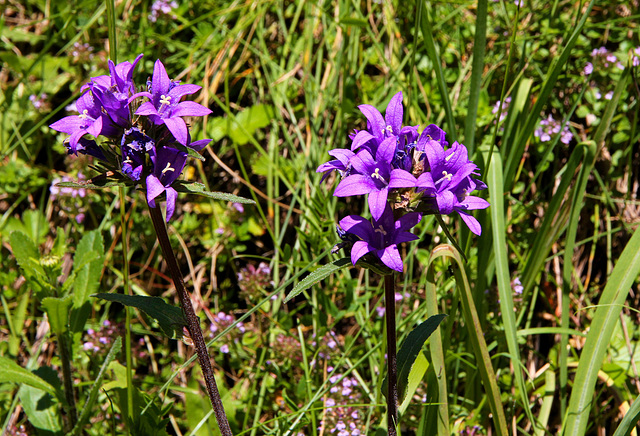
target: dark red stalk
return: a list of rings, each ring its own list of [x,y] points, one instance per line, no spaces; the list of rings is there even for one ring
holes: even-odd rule
[[[396,436],[397,432],[396,428],[398,417],[397,365],[396,335],[395,302],[395,291],[394,274],[384,275],[385,291],[385,310],[387,341],[387,366],[388,372],[387,379],[388,383],[387,388],[387,414],[388,436]]]
[[[232,436],[232,432],[225,412],[215,379],[210,358],[200,326],[200,321],[195,312],[187,291],[170,242],[161,209],[148,207],[161,249],[180,299],[181,304],[191,338],[194,344],[207,389],[216,417],[220,431],[223,436]]]

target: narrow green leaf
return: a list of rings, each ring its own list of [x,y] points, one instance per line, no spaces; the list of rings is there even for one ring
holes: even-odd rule
[[[468,149],[469,156],[473,156],[475,147],[475,138],[476,120],[480,95],[482,88],[482,77],[484,68],[486,39],[486,33],[487,11],[488,0],[479,0],[477,6],[475,32],[473,48],[473,58],[471,78],[469,82],[470,87],[469,102],[467,106],[467,114],[465,122],[464,142]]]
[[[507,233],[505,223],[502,163],[500,155],[496,153],[492,156],[487,179],[487,183],[491,201],[490,210],[493,242],[495,257],[496,273],[504,331],[508,350],[511,360],[515,362],[520,362],[520,356],[516,333],[517,329],[516,319],[514,314],[513,293],[511,282],[507,249],[508,245],[506,238]],[[521,396],[521,400],[529,420],[534,424],[535,421],[531,413],[525,380],[520,366],[516,363],[514,367],[514,374],[516,385]]]
[[[41,300],[41,303],[49,318],[49,322],[54,333],[59,336],[64,334],[68,331],[70,309],[73,303],[72,296],[70,295],[63,298],[53,297],[47,297]]]
[[[5,383],[9,382],[28,385],[52,395],[56,397],[56,391],[54,387],[43,379],[24,368],[23,368],[13,361],[3,356],[0,356],[0,383]]]
[[[456,127],[453,112],[449,98],[448,90],[441,65],[442,59],[439,54],[435,44],[435,40],[431,31],[433,27],[430,22],[428,9],[422,9],[421,22],[421,28],[424,40],[426,51],[432,63],[443,105],[446,114],[447,126],[447,137],[450,142],[456,141]]]
[[[574,436],[584,435],[589,420],[594,394],[596,381],[621,311],[632,285],[640,273],[640,228],[637,228],[618,260],[610,276],[600,299],[583,348],[572,388],[564,434]]]
[[[156,297],[141,296],[137,295],[133,296],[111,293],[98,293],[91,296],[110,301],[117,302],[126,306],[137,308],[156,320],[165,335],[171,338],[178,338],[182,336],[182,327],[187,325],[181,308],[167,304],[162,298]]]
[[[398,393],[398,402],[402,403],[405,397],[409,380],[409,375],[418,355],[421,351],[423,345],[440,324],[447,315],[443,314],[438,314],[430,317],[425,321],[418,325],[415,329],[411,331],[400,348],[397,355]],[[383,392],[386,392],[387,378],[383,383]]]
[[[131,186],[131,184],[122,182],[114,181],[106,179],[102,182],[103,179],[99,179],[99,176],[91,180],[95,183],[93,183],[62,182],[58,183],[54,186],[61,187],[79,188],[90,189],[104,189],[114,187],[122,187]]]
[[[172,186],[179,192],[199,195],[214,199],[245,204],[255,204],[256,201],[228,193],[205,191],[205,185],[197,182],[189,182],[181,180],[177,180]]]
[[[497,385],[497,381],[482,329],[480,324],[467,277],[464,264],[459,253],[451,245],[439,245],[432,250],[429,263],[430,266],[437,257],[450,257],[454,262],[452,267],[461,298],[462,311],[476,358],[478,370],[485,390],[487,399],[493,414],[493,420],[496,432],[500,436],[505,436],[509,434],[500,392]]]
[[[629,410],[625,413],[624,417],[617,428],[613,436],[629,436],[633,431],[636,427],[640,421],[640,395],[633,402]]]
[[[298,283],[284,300],[285,303],[289,301],[300,293],[318,283],[333,273],[351,264],[350,258],[341,258],[319,268],[311,273]]]
[[[73,435],[81,434],[82,428],[90,417],[90,413],[97,399],[104,378],[107,373],[107,369],[110,363],[116,358],[122,347],[122,339],[118,336],[111,347],[92,386],[89,394],[80,415],[77,423],[72,432]]]

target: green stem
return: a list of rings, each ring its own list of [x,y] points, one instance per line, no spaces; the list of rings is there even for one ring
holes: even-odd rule
[[[209,355],[200,325],[200,321],[195,312],[181,274],[175,255],[171,246],[162,212],[158,207],[149,207],[151,217],[162,252],[178,294],[191,338],[194,344],[207,389],[222,436],[233,436],[229,424],[216,383]]]
[[[126,365],[127,395],[127,415],[131,423],[134,417],[133,408],[133,364],[132,355],[131,332],[131,311],[129,307],[125,305],[124,309],[126,318],[125,323],[125,347]],[[128,248],[126,212],[124,207],[126,198],[124,187],[119,188],[121,226],[123,261],[123,283],[125,295],[131,295],[131,290],[129,280],[129,269]]]
[[[398,418],[398,402],[397,379],[396,321],[395,316],[395,291],[394,274],[384,276],[385,290],[385,312],[387,336],[387,366],[388,370],[387,411],[387,416],[388,436],[397,436],[396,426]]]
[[[77,419],[77,411],[73,386],[71,366],[71,360],[69,352],[70,346],[68,339],[67,341],[66,333],[57,335],[61,362],[61,366],[63,378],[63,386],[65,397],[67,402],[68,426],[67,432],[71,430],[76,425]]]

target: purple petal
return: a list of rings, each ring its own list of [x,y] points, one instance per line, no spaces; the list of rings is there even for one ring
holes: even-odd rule
[[[151,85],[154,103],[157,107],[161,104],[159,102],[162,94],[167,94],[171,84],[171,82],[164,66],[159,59],[155,61],[154,70],[152,80],[152,85]]]
[[[179,101],[183,96],[193,94],[197,92],[203,88],[199,85],[191,84],[186,84],[182,85],[177,85],[167,94],[171,97],[172,101]]]
[[[402,259],[398,250],[397,245],[394,244],[382,250],[378,250],[376,253],[383,263],[390,268],[396,271],[401,272],[403,271],[403,264]]]
[[[376,154],[376,161],[379,163],[383,162],[387,163],[391,163],[396,152],[397,144],[397,137],[391,136],[383,141],[378,147]]]
[[[445,190],[445,191],[438,193],[436,197],[436,200],[439,213],[444,215],[449,214],[453,211],[453,208],[457,200],[455,196],[451,191]]]
[[[192,149],[196,151],[200,151],[209,144],[212,140],[213,139],[202,139],[196,141],[190,142],[187,146]]]
[[[422,215],[417,212],[412,212],[404,215],[397,220],[395,224],[396,230],[400,231],[404,231],[408,230],[416,225],[421,221]]]
[[[376,221],[380,219],[384,212],[387,205],[388,191],[388,187],[384,187],[383,189],[371,191],[369,194],[368,201],[369,206],[372,216]]]
[[[328,152],[328,154],[336,158],[346,166],[349,162],[355,155],[351,150],[345,149],[339,148],[341,149],[333,149]]]
[[[362,240],[369,241],[373,238],[373,230],[370,221],[358,215],[350,215],[346,217],[339,221],[339,226],[346,232],[351,233],[361,238]]]
[[[402,104],[403,96],[402,92],[399,92],[393,96],[387,107],[385,115],[385,120],[387,125],[392,127],[394,135],[399,135],[401,131],[402,127],[403,115],[403,106]]]
[[[352,151],[356,151],[359,148],[364,145],[371,140],[376,138],[366,130],[360,130],[355,136],[352,143],[351,148]]]
[[[351,159],[351,164],[353,168],[357,172],[361,174],[369,177],[376,167],[376,163],[371,155],[368,151],[363,149],[364,150],[359,151],[358,154]]]
[[[77,130],[82,128],[84,121],[80,117],[76,115],[71,115],[73,116],[68,116],[57,121],[48,126],[52,129],[67,134],[71,134]]]
[[[168,222],[174,213],[176,201],[178,193],[173,187],[167,187],[166,190],[166,221]]]
[[[368,253],[376,249],[364,241],[358,241],[353,244],[351,251],[351,260],[353,265],[355,265],[359,259]]]
[[[426,172],[421,174],[418,178],[416,183],[416,187],[421,188],[427,190],[428,195],[432,195],[436,188],[432,176],[430,172]]]
[[[412,174],[405,170],[401,169],[392,169],[389,184],[389,188],[407,188],[416,187],[417,180]]]
[[[140,105],[140,106],[135,113],[135,115],[158,115],[158,114],[157,110],[152,102],[148,101]]]
[[[172,117],[193,116],[203,116],[208,115],[213,112],[204,106],[198,103],[191,101],[185,101],[180,103],[175,107],[173,109],[172,113]]]
[[[342,197],[367,194],[378,189],[371,177],[358,174],[354,174],[347,177],[339,183],[334,192],[334,196]]]
[[[432,172],[439,170],[439,166],[443,163],[445,157],[445,153],[443,148],[437,141],[429,140],[425,145],[425,152],[429,166]]]
[[[401,232],[394,238],[394,242],[395,244],[399,244],[405,242],[406,242],[412,241],[420,239],[418,238],[420,237],[410,232]]]
[[[178,117],[172,117],[163,119],[164,123],[177,141],[181,144],[186,146],[188,139],[188,130],[185,122],[182,118]]]
[[[379,111],[374,107],[370,105],[364,104],[357,107],[365,116],[369,122],[370,130],[371,132],[377,139],[382,140],[384,136],[383,132],[385,128],[385,123],[383,118]]]
[[[151,174],[146,177],[147,199],[148,205],[152,207],[156,207],[155,202],[155,198],[162,194],[166,189],[155,175]]]
[[[481,235],[482,229],[480,224],[477,219],[470,215],[462,211],[458,210],[458,212],[460,216],[471,231],[475,234],[479,236]]]
[[[474,196],[468,196],[459,204],[467,210],[485,209],[490,206],[490,203],[484,199]]]

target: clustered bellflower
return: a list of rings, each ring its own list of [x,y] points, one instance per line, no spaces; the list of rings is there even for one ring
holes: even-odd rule
[[[446,140],[446,132],[434,124],[429,125],[419,135],[417,126],[403,126],[403,96],[400,92],[393,96],[387,107],[384,118],[376,108],[370,105],[360,105],[359,109],[367,119],[367,129],[353,132],[350,136],[351,149],[334,149],[328,152],[334,159],[319,166],[316,172],[323,173],[324,181],[332,171],[337,171],[342,178],[334,192],[334,196],[343,197],[368,194],[368,203],[372,220],[356,215],[347,216],[339,222],[338,233],[343,241],[335,248],[350,247],[352,264],[360,263],[384,273],[403,270],[403,263],[397,247],[400,243],[418,239],[409,230],[418,223],[424,214],[439,214],[446,215],[457,212],[471,231],[477,235],[481,234],[481,225],[469,212],[473,210],[488,208],[489,202],[470,193],[487,188],[479,178],[478,167],[470,160],[465,145],[455,142],[450,145]]]
[[[69,154],[87,154],[97,159],[96,167],[102,170],[113,181],[141,187],[146,193],[147,201],[150,207],[156,207],[156,199],[164,194],[166,201],[166,218],[168,222],[173,215],[178,192],[174,186],[185,166],[189,148],[195,151],[201,151],[211,140],[205,139],[192,142],[188,126],[183,117],[196,117],[211,114],[210,109],[191,101],[182,101],[184,96],[198,92],[202,87],[171,81],[160,59],[155,62],[152,80],[147,82],[146,90],[137,91],[133,79],[133,72],[142,57],[141,53],[133,62],[123,62],[116,65],[110,59],[108,75],[94,77],[82,88],[83,92],[75,103],[79,114],[66,117],[50,125],[51,129],[71,135],[65,141]]]

